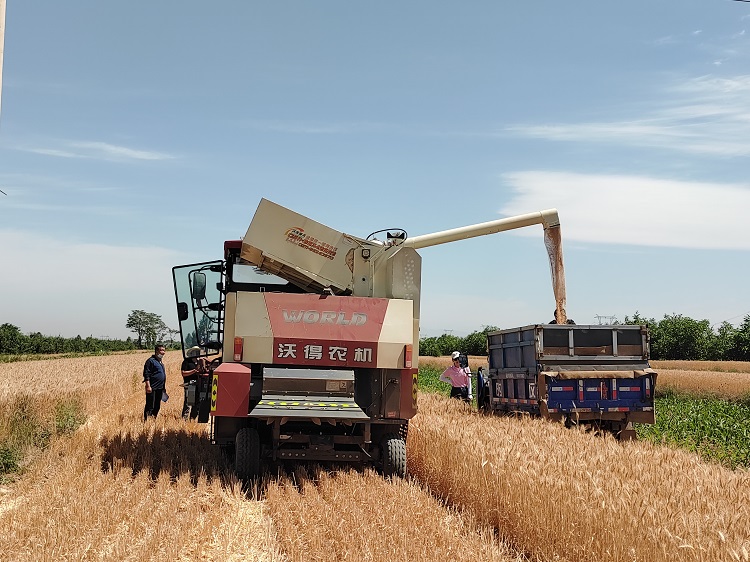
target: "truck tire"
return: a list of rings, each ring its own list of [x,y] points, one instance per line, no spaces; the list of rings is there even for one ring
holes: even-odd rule
[[[260,441],[258,433],[255,429],[245,427],[239,430],[235,438],[235,473],[240,480],[246,481],[255,478],[260,473]]]
[[[396,434],[386,434],[382,440],[382,472],[384,476],[397,476],[403,478],[406,476],[406,444],[404,439]]]
[[[478,411],[483,413],[488,414],[492,413],[492,408],[490,403],[489,388],[485,387],[481,394],[481,402],[478,396]]]

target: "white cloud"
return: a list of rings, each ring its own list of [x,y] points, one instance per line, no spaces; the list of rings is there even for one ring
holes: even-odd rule
[[[124,246],[68,241],[20,230],[0,229],[0,254],[5,265],[4,273],[0,280],[0,293],[3,303],[0,312],[0,322],[9,322],[19,326],[24,331],[38,331],[50,335],[60,334],[66,336],[83,335],[126,337],[131,334],[124,327],[127,314],[134,309],[143,309],[160,314],[168,325],[177,328],[170,267],[181,262],[179,254],[165,248]]]
[[[176,156],[160,152],[135,149],[99,141],[61,141],[61,147],[16,146],[12,147],[18,150],[44,155],[66,158],[80,158],[113,161],[142,160],[153,161],[168,160],[176,158]]]
[[[677,43],[678,42],[676,38],[675,37],[670,35],[671,36],[665,36],[658,38],[652,42],[656,45],[672,45]]]
[[[503,175],[503,180],[513,188],[514,198],[500,210],[503,215],[515,215],[555,207],[560,212],[563,240],[597,243],[607,243],[684,248],[750,250],[750,239],[747,235],[747,211],[750,207],[750,185],[740,185],[676,181],[637,176],[607,175],[591,175],[562,172],[525,171]],[[519,230],[520,235],[531,235]]]
[[[88,151],[91,157],[97,157],[97,155],[108,156],[116,158],[143,160],[160,160],[173,159],[174,156],[159,152],[139,150],[107,143],[103,142],[71,142],[70,146]]]
[[[19,148],[20,150],[24,150],[30,152],[42,155],[59,157],[66,158],[84,158],[83,155],[63,150],[56,149],[40,148],[36,148],[33,147],[29,148]]]
[[[650,147],[694,153],[730,156],[750,156],[750,75],[722,78],[706,76],[693,79],[674,86],[666,92],[668,101],[664,101],[661,108],[648,114],[620,121],[534,125],[518,125],[507,127],[508,131],[532,137],[558,141],[595,142],[619,143],[642,147]]]

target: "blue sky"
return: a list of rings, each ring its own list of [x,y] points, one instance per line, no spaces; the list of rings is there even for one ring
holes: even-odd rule
[[[597,323],[597,316],[684,314],[693,318],[738,324],[749,311],[750,241],[747,216],[750,205],[750,4],[732,1],[662,0],[551,2],[387,2],[317,1],[256,2],[7,0],[0,141],[0,224],[0,321],[47,334],[126,337],[125,320],[131,309],[146,309],[177,327],[170,268],[175,265],[220,258],[224,240],[242,238],[262,196],[339,230],[362,237],[377,229],[401,227],[413,236],[550,208],[559,209],[564,247],[569,315],[580,324]],[[555,306],[541,226],[422,249],[422,335],[466,334],[488,324],[506,328],[549,321]]]

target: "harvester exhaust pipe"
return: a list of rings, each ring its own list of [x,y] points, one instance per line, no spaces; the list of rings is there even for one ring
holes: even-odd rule
[[[475,237],[538,224],[542,224],[545,230],[554,227],[559,227],[560,223],[558,213],[556,209],[545,210],[458,228],[407,238],[401,245],[418,249]]]

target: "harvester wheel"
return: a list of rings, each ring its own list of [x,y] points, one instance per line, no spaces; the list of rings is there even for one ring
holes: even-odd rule
[[[382,471],[384,476],[393,476],[406,477],[406,444],[404,439],[396,434],[386,434],[382,441]]]
[[[249,428],[243,428],[238,431],[235,440],[235,472],[238,478],[242,480],[249,480],[257,476],[260,470],[260,441],[258,433],[255,429]]]

